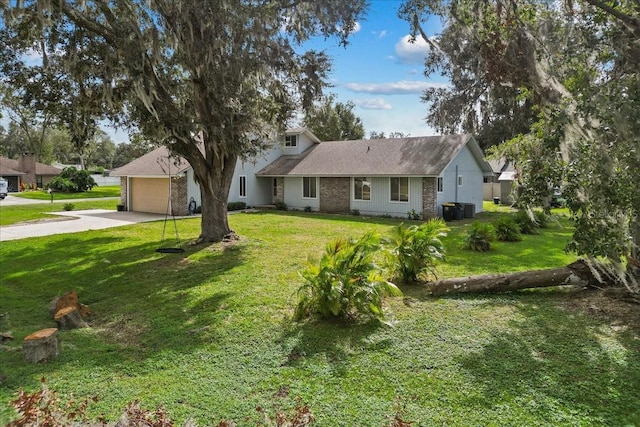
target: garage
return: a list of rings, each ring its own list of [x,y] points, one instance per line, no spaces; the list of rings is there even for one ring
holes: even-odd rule
[[[169,194],[168,182],[166,178],[130,178],[129,186],[130,210],[140,212],[166,214]]]

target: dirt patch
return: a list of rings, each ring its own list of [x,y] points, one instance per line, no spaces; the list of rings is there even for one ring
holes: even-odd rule
[[[640,300],[631,299],[622,289],[606,288],[604,289],[589,289],[577,290],[568,294],[566,299],[560,303],[565,309],[600,319],[617,328],[628,328],[634,331],[635,335],[640,336]]]
[[[76,217],[64,216],[54,216],[56,217],[41,218],[32,220],[24,221],[17,223],[9,225],[8,227],[12,226],[16,226],[29,225],[45,223],[58,222],[72,220],[76,220]]]

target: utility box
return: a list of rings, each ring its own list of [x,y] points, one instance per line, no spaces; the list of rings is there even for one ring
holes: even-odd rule
[[[474,218],[475,216],[475,204],[471,203],[463,203],[464,209],[464,218]]]

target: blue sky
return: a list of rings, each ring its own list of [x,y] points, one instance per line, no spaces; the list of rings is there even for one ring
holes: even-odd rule
[[[333,59],[332,86],[328,91],[336,94],[340,102],[352,101],[356,104],[355,113],[362,119],[367,137],[371,131],[390,133],[401,132],[415,136],[431,135],[435,133],[424,121],[427,111],[427,105],[421,102],[420,97],[426,86],[446,86],[446,80],[433,78],[427,79],[423,74],[425,57],[429,46],[420,38],[414,43],[409,43],[409,24],[396,16],[402,0],[371,0],[371,5],[365,20],[360,21],[357,30],[352,36],[346,49],[339,46],[332,40],[314,44],[314,48],[324,48]],[[440,30],[440,23],[435,19],[424,27],[427,33],[433,35]]]

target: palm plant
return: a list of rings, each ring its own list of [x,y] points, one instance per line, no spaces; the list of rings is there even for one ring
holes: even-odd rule
[[[490,248],[490,241],[494,239],[495,235],[495,232],[491,224],[474,221],[470,226],[464,239],[464,248],[477,251],[488,251]]]
[[[393,228],[391,236],[385,241],[389,247],[387,254],[387,264],[393,276],[404,283],[416,282],[419,276],[426,273],[436,276],[435,266],[438,261],[444,259],[444,246],[441,240],[449,230],[444,221],[440,217],[421,224],[407,227],[401,224]]]
[[[383,298],[388,295],[395,296],[402,295],[401,291],[392,283],[384,279],[374,261],[374,256],[380,249],[380,240],[377,234],[369,232],[359,239],[338,239],[326,246],[325,252],[318,263],[309,261],[306,267],[299,273],[305,282],[298,290],[298,302],[294,316],[297,321],[316,313],[323,318],[338,318],[345,319],[352,318],[359,314],[369,317],[381,319],[385,316],[382,309]]]

